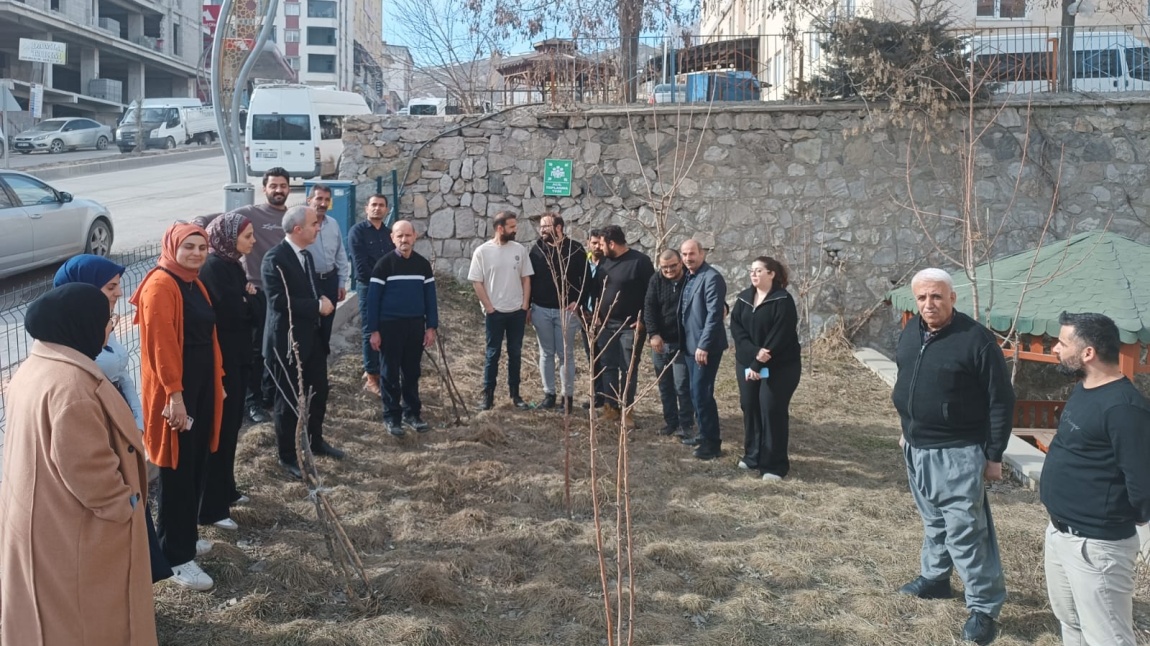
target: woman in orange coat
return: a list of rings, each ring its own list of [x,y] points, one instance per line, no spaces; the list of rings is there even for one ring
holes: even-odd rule
[[[152,646],[157,645],[145,512],[147,479],[141,439],[133,415],[120,392],[95,363],[113,326],[107,296],[90,284],[70,284],[48,291],[27,309],[25,329],[36,342],[10,382],[7,399],[8,418],[0,496],[0,640],[5,645]]]
[[[137,306],[136,319],[140,329],[142,405],[144,413],[144,441],[150,460],[160,468],[161,488],[157,531],[162,549],[173,570],[171,581],[195,590],[209,590],[214,583],[193,559],[209,551],[211,543],[198,540],[198,515],[204,487],[208,454],[218,449],[223,396],[222,361],[215,329],[215,316],[207,291],[197,276],[208,254],[207,233],[199,226],[177,222],[164,235],[158,266],[148,273],[129,302]]]

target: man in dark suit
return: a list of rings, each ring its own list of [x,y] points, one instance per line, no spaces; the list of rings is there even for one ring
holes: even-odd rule
[[[268,303],[264,334],[264,354],[276,388],[273,414],[280,465],[293,477],[300,478],[301,474],[296,455],[295,433],[298,422],[296,396],[301,375],[305,391],[313,392],[308,413],[307,427],[312,453],[340,459],[345,453],[327,443],[322,436],[329,389],[327,371],[328,344],[320,333],[321,319],[332,315],[335,308],[331,300],[322,294],[316,279],[314,259],[306,248],[316,241],[319,229],[318,215],[313,208],[298,206],[287,210],[281,222],[286,235],[285,240],[271,248],[264,257],[261,272]]]
[[[698,436],[683,443],[697,445],[694,456],[705,461],[720,456],[721,442],[717,406],[714,396],[714,386],[723,351],[729,346],[723,324],[726,290],[725,280],[719,272],[705,262],[705,253],[697,240],[689,239],[680,246],[681,259],[689,274],[680,302],[680,314],[682,350],[685,355],[691,391],[698,427]]]

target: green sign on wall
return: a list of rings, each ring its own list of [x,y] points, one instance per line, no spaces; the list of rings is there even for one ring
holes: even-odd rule
[[[546,159],[544,166],[544,196],[571,196],[571,191],[573,174],[572,165],[572,160],[556,159]]]

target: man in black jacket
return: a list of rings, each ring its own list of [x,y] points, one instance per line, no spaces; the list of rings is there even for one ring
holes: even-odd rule
[[[910,282],[919,313],[908,322],[899,339],[896,355],[898,375],[892,398],[901,419],[903,448],[910,487],[925,530],[920,560],[921,574],[898,592],[926,599],[950,598],[950,572],[956,568],[963,583],[970,616],[963,629],[963,639],[985,646],[997,635],[996,622],[1006,594],[998,546],[983,481],[1002,479],[1001,460],[1011,433],[1015,397],[1002,353],[992,332],[964,314],[955,311],[956,295],[950,275],[941,269],[923,269]]]
[[[1150,404],[1119,368],[1120,337],[1118,328],[1110,318],[1096,313],[1069,314],[1064,312],[1060,318],[1061,329],[1053,353],[1059,358],[1059,372],[1082,379],[1073,390],[1060,417],[1059,426],[1045,459],[1041,480],[1041,498],[1051,517],[1045,536],[1045,570],[1050,604],[1061,625],[1065,645],[1107,644],[1133,646],[1137,643],[1132,614],[1135,566],[1139,548],[1136,526],[1150,519]]]
[[[649,338],[654,368],[657,378],[665,425],[658,433],[665,436],[673,434],[680,437],[694,437],[694,413],[685,358],[682,352],[678,320],[679,301],[686,279],[680,254],[674,250],[665,250],[658,257],[658,273],[652,276],[647,289],[643,311],[643,319]]]
[[[319,229],[318,215],[314,209],[298,206],[287,210],[282,223],[287,238],[267,251],[262,262],[262,278],[268,301],[263,350],[276,389],[273,413],[280,464],[289,475],[299,478],[301,474],[296,456],[295,437],[297,422],[297,390],[301,374],[304,388],[313,393],[308,412],[307,427],[312,453],[341,459],[345,453],[327,443],[322,436],[329,388],[327,370],[328,344],[320,332],[321,318],[333,315],[335,307],[329,298],[322,295],[316,280],[314,259],[307,247],[315,242]]]
[[[545,395],[539,407],[553,410],[556,406],[556,388],[555,377],[557,356],[563,399],[562,412],[570,413],[575,383],[574,341],[580,327],[579,310],[584,296],[584,287],[588,273],[586,252],[581,244],[565,236],[563,218],[556,214],[546,214],[539,220],[540,236],[528,254],[535,275],[531,283],[530,319],[536,330],[539,349],[539,367]]]

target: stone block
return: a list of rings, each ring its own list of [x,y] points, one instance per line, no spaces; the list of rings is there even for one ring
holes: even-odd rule
[[[478,157],[475,161],[473,171],[473,176],[476,178],[483,178],[487,176],[488,170],[488,160],[484,157]]]
[[[416,219],[424,219],[428,217],[428,206],[426,196],[422,194],[415,194],[412,199],[413,214]]]
[[[474,175],[474,161],[471,157],[467,157],[462,161],[460,171],[460,177],[465,180],[471,180]]]
[[[462,238],[470,237],[475,235],[476,227],[476,218],[474,213],[469,209],[460,208],[456,210],[454,215],[455,227],[455,236]]]
[[[455,218],[454,214],[450,208],[445,208],[431,214],[430,219],[428,224],[427,235],[433,238],[449,238],[453,236],[455,232]]]
[[[643,172],[643,168],[637,160],[629,158],[617,160],[616,169],[617,172],[622,175],[641,175]]]
[[[489,171],[500,171],[512,168],[515,166],[517,160],[513,157],[509,155],[491,153],[488,156],[487,162]]]
[[[598,164],[602,153],[602,147],[600,144],[593,142],[588,142],[585,146],[583,152],[583,162],[586,164]]]
[[[456,179],[460,178],[462,163],[462,159],[454,159],[449,162],[449,170],[448,172],[452,179]]]
[[[444,194],[449,193],[452,189],[453,182],[452,178],[448,175],[443,175],[439,180],[439,191]]]
[[[436,192],[428,195],[428,210],[433,213],[441,209],[444,204],[444,194]]]
[[[713,163],[722,161],[728,158],[729,154],[727,149],[717,146],[709,146],[704,152],[703,157],[704,161],[711,162]]]
[[[821,158],[822,142],[820,139],[810,139],[794,143],[792,147],[794,158],[798,161],[805,164],[812,165],[818,164]]]

